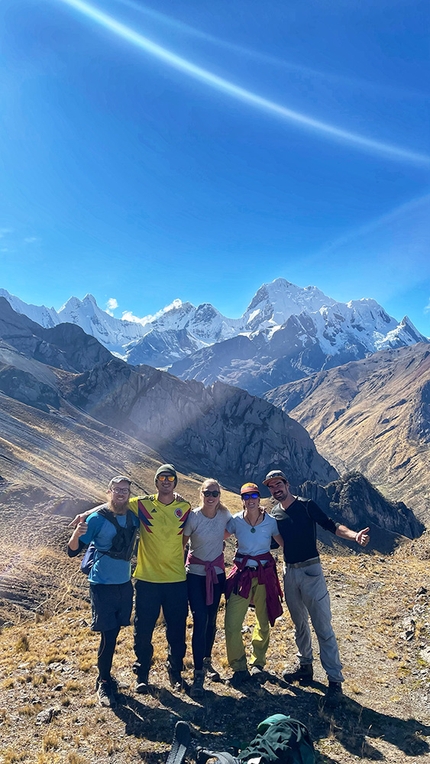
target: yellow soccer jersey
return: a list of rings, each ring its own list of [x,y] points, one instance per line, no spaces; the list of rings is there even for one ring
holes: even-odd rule
[[[137,565],[133,575],[138,579],[149,582],[158,583],[174,583],[186,580],[186,574],[184,564],[183,539],[183,530],[191,508],[190,504],[185,501],[174,501],[167,505],[160,502],[155,495],[146,496],[129,499],[129,507],[140,519],[140,535],[138,547]]]

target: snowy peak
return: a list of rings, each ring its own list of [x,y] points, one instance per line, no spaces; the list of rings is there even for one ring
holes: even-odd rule
[[[348,360],[361,358],[378,350],[428,341],[416,329],[406,316],[401,323],[391,317],[374,299],[365,298],[344,303],[337,302],[313,286],[299,287],[281,277],[260,287],[242,317],[233,319],[224,316],[210,303],[195,305],[177,299],[154,314],[139,318],[124,312],[122,320],[99,308],[93,295],[88,294],[81,300],[72,296],[58,312],[51,308],[28,305],[4,290],[0,291],[14,309],[47,328],[66,322],[80,326],[85,332],[100,341],[107,349],[134,364],[147,364],[166,368],[188,358],[192,361],[186,375],[195,367],[194,356],[216,345],[216,356],[230,357],[235,347],[243,348],[243,344],[223,344],[244,334],[251,340],[257,369],[269,364],[268,384],[280,357],[288,356],[298,375],[325,367],[344,363]],[[218,377],[206,376],[204,355],[198,362],[201,375],[207,381],[215,381]],[[236,381],[243,361],[239,358],[230,358]],[[228,382],[230,373],[227,368],[220,376]],[[241,379],[235,383],[247,388],[247,384]],[[224,363],[220,359],[217,375]],[[261,357],[262,353],[267,357],[264,363]]]
[[[248,331],[253,332],[268,328],[278,327],[282,325],[293,315],[298,315],[304,311],[308,313],[314,313],[324,306],[334,305],[335,301],[325,295],[315,287],[301,288],[279,277],[269,284],[264,284],[257,292],[244,314],[245,326]]]
[[[44,306],[37,306],[25,303],[17,297],[11,294],[4,289],[0,288],[0,296],[4,297],[9,303],[15,312],[25,315],[29,318],[45,328],[51,328],[62,322],[54,308],[48,308]]]

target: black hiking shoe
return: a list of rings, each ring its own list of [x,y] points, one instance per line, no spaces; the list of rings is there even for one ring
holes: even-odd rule
[[[330,708],[334,708],[338,706],[341,702],[343,698],[343,694],[342,683],[330,681],[326,692],[325,701],[325,705]]]
[[[251,677],[249,672],[246,668],[246,670],[240,670],[234,672],[232,677],[228,681],[227,679],[227,684],[237,689],[239,688],[249,681]]]
[[[306,685],[311,683],[313,679],[313,667],[311,663],[307,664],[299,664],[294,670],[290,671],[287,670],[283,672],[282,677],[287,683],[298,681],[302,684]]]
[[[172,746],[167,759],[166,764],[181,764],[184,760],[187,750],[191,742],[191,731],[187,722],[181,720],[176,723],[173,737]]]
[[[169,665],[167,668],[168,673],[169,681],[173,689],[180,690],[183,686],[183,681],[181,672],[173,670]]]
[[[99,680],[98,683],[97,695],[101,706],[106,707],[115,708],[117,704],[110,682],[106,680]]]
[[[147,694],[149,691],[148,675],[144,677],[138,677],[136,681],[135,689],[136,693],[141,694]]]
[[[214,682],[220,682],[221,680],[219,672],[212,666],[211,659],[207,656],[203,661],[203,667],[207,679]]]
[[[258,681],[264,681],[265,677],[265,672],[263,667],[259,665],[255,664],[251,667],[250,672],[250,676],[254,679]]]
[[[195,670],[194,673],[193,683],[190,689],[190,696],[195,699],[204,697],[204,682],[205,674],[204,670]]]

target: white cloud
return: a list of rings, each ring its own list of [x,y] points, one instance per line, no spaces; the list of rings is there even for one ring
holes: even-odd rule
[[[424,311],[425,313],[429,313],[430,311],[430,299],[429,297],[429,301],[427,305],[425,306]]]
[[[27,243],[33,243],[38,241],[38,237],[32,236],[24,238],[24,242]]]
[[[2,238],[11,233],[13,233],[13,229],[7,228],[0,228],[0,238]]]
[[[118,303],[116,299],[117,298],[109,298],[106,304],[106,311],[109,315],[113,316],[113,311],[118,308]]]
[[[141,324],[144,326],[149,323],[150,323],[159,318],[164,314],[168,312],[173,309],[178,309],[183,305],[182,301],[178,298],[176,298],[168,305],[155,313],[155,314],[146,316],[142,318],[136,316],[130,311],[123,312],[122,316],[122,320]]]

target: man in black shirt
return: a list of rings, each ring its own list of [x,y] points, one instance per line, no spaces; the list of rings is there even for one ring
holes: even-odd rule
[[[322,511],[314,501],[295,497],[291,494],[288,481],[284,473],[279,470],[273,470],[266,475],[264,483],[278,502],[272,510],[272,514],[277,521],[280,534],[284,541],[284,578],[285,600],[295,627],[295,639],[298,650],[299,665],[294,672],[284,672],[283,676],[286,681],[300,680],[303,684],[313,680],[313,658],[309,616],[318,639],[320,651],[320,659],[328,678],[327,700],[333,705],[341,698],[343,677],[337,642],[333,629],[329,596],[316,545],[316,524],[342,538],[356,542],[361,546],[366,546],[369,540],[369,527],[357,532],[351,530],[346,526],[335,522]]]

